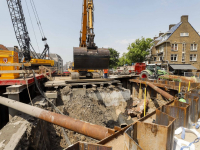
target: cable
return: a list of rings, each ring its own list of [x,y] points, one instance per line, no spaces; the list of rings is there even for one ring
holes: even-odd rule
[[[40,88],[38,82],[37,78],[36,80],[34,69],[33,71],[32,69],[34,78],[36,85],[36,86],[38,89],[40,93],[52,106],[56,111],[63,115],[64,115],[53,103],[49,100]],[[71,143],[63,127],[61,127],[66,141],[68,145],[71,145]]]
[[[26,0],[25,1],[27,8],[29,16],[33,30],[35,39],[36,41],[39,52],[40,54],[40,49],[38,43],[35,32],[32,20],[29,10],[29,8]]]
[[[30,94],[28,86],[28,81],[26,80],[27,89],[30,101],[33,107],[33,104]]]
[[[36,13],[37,16],[40,24],[40,26],[42,30],[43,35],[45,38],[44,32],[42,27],[41,22],[38,15],[35,5],[33,0],[32,1],[32,2],[34,6]]]
[[[37,22],[39,29],[41,33],[41,36],[44,37],[45,37],[43,29],[38,15],[35,5],[33,0],[30,0],[31,5],[35,16],[35,18]]]

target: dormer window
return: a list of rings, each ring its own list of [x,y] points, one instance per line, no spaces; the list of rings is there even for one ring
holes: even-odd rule
[[[183,37],[188,37],[189,35],[189,33],[180,33],[180,36]]]

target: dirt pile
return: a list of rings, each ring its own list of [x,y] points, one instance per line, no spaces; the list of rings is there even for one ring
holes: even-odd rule
[[[104,102],[97,101],[85,96],[76,96],[66,101],[58,100],[58,107],[64,114],[73,118],[85,121],[91,123],[99,125],[108,127],[109,128],[114,128],[114,126],[118,126],[117,117],[115,107],[111,106],[112,107],[107,107],[102,103]],[[68,147],[68,146],[63,137],[63,135],[61,127],[54,125],[49,124],[50,138],[51,142],[54,143],[55,148],[59,149]],[[95,143],[98,141],[96,140],[91,138],[77,133],[75,131],[71,131],[67,129],[65,129],[66,132],[72,145],[73,144],[79,141],[82,141]]]
[[[103,103],[102,101],[97,101],[90,98],[86,96],[76,96],[70,100],[65,102],[63,110],[65,114],[70,116],[70,117],[85,121],[95,124],[105,126],[110,128],[114,128],[114,126],[118,125],[117,121],[116,110],[115,112],[115,107],[106,107]]]

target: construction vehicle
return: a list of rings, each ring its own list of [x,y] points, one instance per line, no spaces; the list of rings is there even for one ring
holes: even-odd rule
[[[79,78],[79,75],[83,76],[89,76],[93,78],[99,76],[96,70],[99,70],[108,69],[109,65],[109,63],[110,53],[108,49],[104,48],[98,48],[94,42],[94,37],[95,37],[93,24],[94,22],[94,5],[93,0],[83,0],[83,4],[82,23],[82,29],[80,33],[80,42],[79,47],[75,47],[73,48],[74,66],[74,70],[78,70],[76,71],[71,73],[72,80],[73,79]]]
[[[142,71],[146,69],[146,64],[144,63],[135,63],[134,65],[130,66],[124,65],[126,66],[120,67],[117,68],[118,75],[139,75]]]
[[[99,71],[98,70],[94,70],[84,69],[75,70],[74,67],[74,63],[72,63],[71,67],[70,65],[68,71],[70,72],[72,80],[73,79],[79,79],[80,77],[93,78],[94,79],[95,78],[99,78],[102,76],[98,73]]]
[[[163,65],[159,64],[149,64],[145,67],[147,68],[141,72],[140,77],[141,78],[156,79],[161,75],[165,75],[168,74],[167,69],[167,64],[165,65],[161,64]]]
[[[18,58],[18,54],[16,49],[18,48],[16,47],[14,47],[14,50],[15,51],[9,51],[5,46],[1,45],[0,52],[0,63],[17,63],[19,62]],[[7,73],[3,74],[0,74],[0,79],[12,79],[19,78],[19,73]],[[17,66],[0,66],[0,70],[19,70],[19,67]]]
[[[44,35],[44,33],[41,26],[38,15],[37,16],[39,23],[38,25],[40,29],[42,37],[42,41],[44,41],[45,45],[45,47],[42,53],[41,54],[37,54],[35,51],[35,50],[31,44],[31,42],[28,31],[26,23],[25,18],[22,7],[21,0],[7,0],[7,3],[9,10],[13,26],[16,37],[17,40],[21,50],[21,52],[19,52],[19,55],[23,55],[23,56],[20,62],[26,62],[31,63],[31,69],[33,69],[37,68],[42,65],[45,66],[54,66],[54,60],[50,60],[49,57],[49,46],[46,42],[47,38]],[[33,4],[35,13],[36,12],[35,3],[34,6]],[[34,1],[30,1],[33,3],[34,3]],[[12,62],[7,62],[10,63],[14,63]],[[4,59],[7,58],[6,56]]]

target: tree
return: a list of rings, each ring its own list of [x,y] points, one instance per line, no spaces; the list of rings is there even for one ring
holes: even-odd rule
[[[126,64],[131,65],[131,62],[128,58],[127,53],[123,53],[123,54],[119,59],[118,66],[124,66]]]
[[[128,51],[127,56],[130,61],[135,63],[136,62],[144,62],[146,60],[146,56],[149,55],[149,50],[153,44],[152,41],[154,41],[150,38],[146,38],[146,40],[143,36],[141,39],[136,39],[136,41],[130,44],[128,48],[127,48],[129,52]]]
[[[116,68],[118,66],[119,58],[119,54],[115,49],[111,48],[109,48],[110,54],[109,67],[110,68]]]

